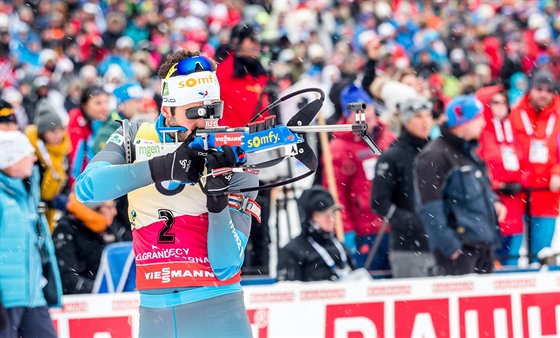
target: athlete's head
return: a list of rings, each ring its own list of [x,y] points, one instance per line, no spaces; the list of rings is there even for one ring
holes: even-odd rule
[[[213,60],[200,54],[182,50],[170,55],[160,67],[158,75],[162,82],[162,113],[165,117],[167,126],[181,126],[187,128],[187,132],[179,135],[180,140],[185,139],[194,128],[203,128],[222,116],[223,108],[223,103],[220,99],[220,86],[215,72],[216,64]]]

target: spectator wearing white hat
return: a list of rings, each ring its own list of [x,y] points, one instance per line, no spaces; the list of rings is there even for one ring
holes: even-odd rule
[[[1,302],[7,311],[7,324],[0,332],[1,337],[39,337],[53,338],[57,336],[47,306],[60,306],[61,296],[61,287],[59,273],[54,254],[54,248],[45,218],[39,213],[39,169],[33,165],[36,159],[34,149],[24,134],[18,131],[0,131],[0,232],[2,236],[2,244],[0,248],[0,278]],[[42,288],[44,278],[48,278],[46,286]],[[42,264],[44,258],[49,262]]]

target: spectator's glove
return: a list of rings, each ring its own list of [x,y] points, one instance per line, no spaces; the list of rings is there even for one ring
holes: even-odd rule
[[[223,152],[217,152],[208,153],[206,157],[206,164],[209,176],[207,178],[204,190],[207,196],[207,208],[209,212],[217,213],[222,211],[228,204],[228,195],[223,193],[229,188],[233,176],[233,172],[227,172],[227,173],[215,176],[211,174],[213,169],[216,169],[236,166],[236,157],[231,147],[224,145],[222,147]],[[239,147],[238,151],[242,151]]]
[[[354,231],[349,231],[344,234],[344,243],[349,250],[352,254],[356,254],[357,252],[356,239],[356,232]]]
[[[522,191],[522,185],[519,183],[506,183],[500,188],[499,192],[504,194],[513,195]]]
[[[194,133],[191,134],[174,152],[164,155],[155,157],[149,161],[151,176],[154,182],[160,182],[172,180],[184,183],[189,183],[193,184],[197,182],[204,169],[205,157],[208,153],[204,150],[191,148],[188,146],[194,138]]]

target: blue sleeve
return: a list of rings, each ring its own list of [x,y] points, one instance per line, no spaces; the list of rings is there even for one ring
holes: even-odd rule
[[[211,267],[216,276],[220,280],[226,280],[233,277],[240,270],[244,260],[244,251],[249,237],[240,230],[236,229],[234,223],[245,222],[250,224],[251,220],[248,216],[231,214],[240,212],[226,208],[219,213],[209,213],[208,248],[208,255]]]
[[[424,229],[428,237],[428,241],[431,249],[439,251],[447,257],[449,257],[456,251],[462,247],[462,244],[456,236],[454,231],[448,226],[447,217],[445,210],[443,201],[430,201],[420,206],[418,213],[418,215],[424,226]]]
[[[220,280],[226,280],[236,275],[241,269],[244,259],[244,252],[247,244],[251,226],[251,217],[248,213],[229,207],[227,207],[219,213],[209,213],[208,248],[208,255],[211,267],[216,276]],[[232,186],[239,187],[252,187],[258,185],[258,176],[242,173],[234,175]],[[256,198],[256,192],[250,192],[248,197]]]
[[[153,183],[149,167],[148,161],[137,162],[132,164],[126,164],[114,165],[109,162],[99,161],[95,161],[89,163],[85,170],[79,176],[75,184],[75,191],[77,199],[83,203],[90,203],[111,200],[124,195],[131,191],[147,185]]]

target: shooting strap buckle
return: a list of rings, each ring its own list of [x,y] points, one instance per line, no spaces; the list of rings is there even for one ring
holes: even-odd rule
[[[260,224],[261,220],[260,216],[261,212],[261,208],[259,204],[254,200],[250,197],[239,194],[229,194],[229,207],[245,212],[253,216]]]

